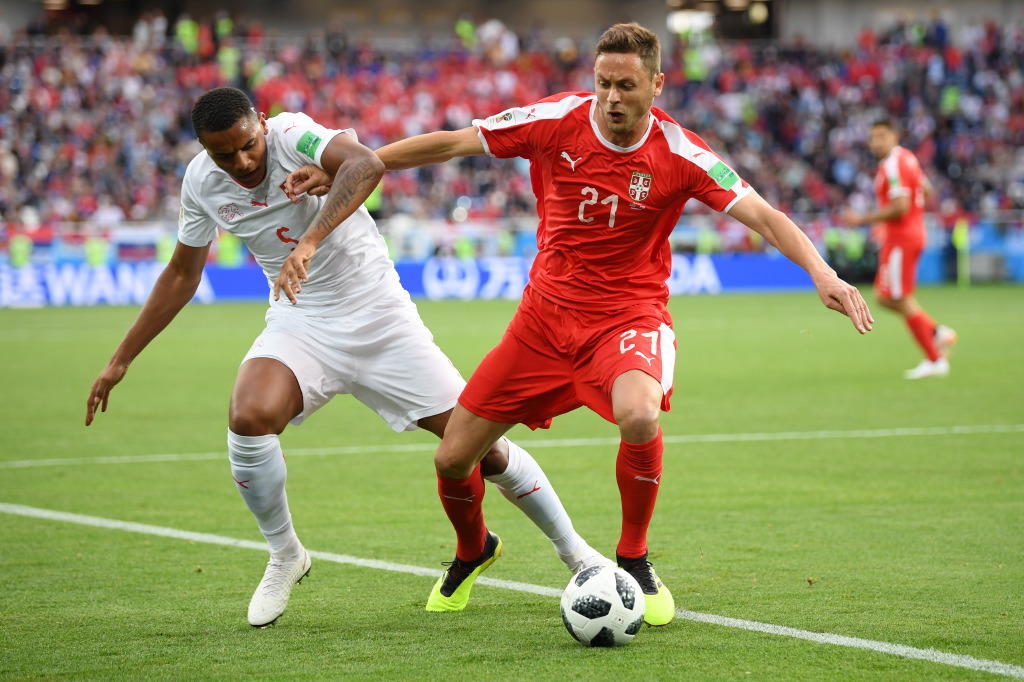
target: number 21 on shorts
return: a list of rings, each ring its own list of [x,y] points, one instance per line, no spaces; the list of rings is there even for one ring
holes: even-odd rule
[[[620,354],[624,355],[632,351],[637,355],[645,359],[649,365],[657,355],[659,344],[659,332],[658,330],[638,334],[637,330],[631,329],[620,334]],[[638,346],[646,350],[647,344],[641,340],[644,338],[650,339],[650,354],[649,356],[640,350]]]

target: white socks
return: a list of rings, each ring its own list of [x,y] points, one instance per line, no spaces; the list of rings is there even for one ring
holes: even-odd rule
[[[242,436],[229,431],[227,442],[232,475],[246,505],[256,518],[259,528],[268,542],[272,559],[289,559],[301,552],[301,545],[293,529],[285,489],[287,470],[278,435]]]
[[[302,547],[292,526],[285,488],[287,471],[278,435],[242,436],[229,431],[227,440],[232,475],[246,505],[256,518],[259,527],[269,545],[272,558],[276,560],[295,558],[300,552]],[[552,542],[557,552],[566,562],[586,544],[576,532],[566,511],[543,471],[530,454],[509,440],[508,468],[502,474],[484,477],[497,486],[502,495],[523,512]]]
[[[506,438],[508,446],[508,466],[504,473],[484,477],[495,484],[503,496],[523,512],[553,543],[557,552],[564,556],[573,554],[582,540],[573,528],[571,520],[543,471],[530,454]]]

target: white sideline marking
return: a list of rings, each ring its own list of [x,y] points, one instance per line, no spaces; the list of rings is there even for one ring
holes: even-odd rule
[[[680,435],[663,437],[666,444],[685,444],[833,439],[965,435],[1011,433],[1024,433],[1024,424],[1009,425],[982,425],[935,427],[913,427],[865,430],[827,430],[800,432],[780,432]],[[227,459],[226,451],[216,452],[95,457],[91,458],[65,458],[0,461],[0,469],[88,464],[116,464]],[[433,451],[437,449],[436,443],[408,443],[404,444],[355,446],[327,448],[286,448],[287,456],[337,455]],[[601,438],[516,440],[518,444],[527,448],[549,448],[618,445],[618,437]]]
[[[776,625],[684,610],[676,610],[676,617],[693,621],[801,639],[812,642],[867,650],[973,670],[991,673],[1024,680],[1024,667],[963,655],[827,633],[820,633]],[[267,551],[265,543],[151,525],[10,504],[0,503],[0,512],[9,514],[78,524],[219,545]],[[310,550],[311,557],[333,562],[434,578],[438,575],[437,569],[433,569]],[[550,597],[560,597],[562,590],[519,582],[480,577],[476,583]]]

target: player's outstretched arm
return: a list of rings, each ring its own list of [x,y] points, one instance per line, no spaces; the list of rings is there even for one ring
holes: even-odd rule
[[[323,206],[293,251],[285,261],[273,287],[274,300],[278,300],[282,290],[293,305],[297,302],[297,294],[301,292],[301,284],[308,281],[307,268],[320,242],[359,208],[377,185],[384,173],[384,166],[374,152],[346,134],[338,134],[331,139],[321,158],[323,170],[327,176],[332,176],[333,180]]]
[[[821,257],[805,234],[783,213],[772,207],[754,191],[740,200],[728,211],[730,215],[760,234],[788,258],[808,272],[824,305],[848,316],[855,327],[862,334],[871,330],[874,320],[866,303],[858,289],[840,279],[835,272]]]
[[[171,321],[192,298],[198,288],[210,247],[189,247],[179,242],[168,264],[157,280],[138,317],[128,331],[108,363],[93,384],[87,402],[85,425],[91,425],[97,411],[106,412],[110,392],[124,377],[132,361]]]
[[[379,148],[376,153],[389,171],[400,170],[444,162],[454,158],[482,154],[486,152],[477,127],[469,127],[455,131],[440,131],[411,137]]]
[[[388,145],[377,150],[377,155],[385,164],[386,170],[398,170],[443,162],[456,157],[480,154],[485,152],[475,126],[457,131],[444,131],[416,136]],[[328,193],[333,181],[333,174],[314,164],[307,164],[290,173],[285,182],[286,193],[296,203],[304,193],[313,196],[322,196]]]

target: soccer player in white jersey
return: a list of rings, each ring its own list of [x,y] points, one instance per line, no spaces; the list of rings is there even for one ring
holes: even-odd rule
[[[594,93],[564,93],[474,121],[470,128],[415,136],[376,150],[391,171],[477,154],[529,158],[532,184],[538,200],[538,251],[522,301],[500,344],[481,362],[462,394],[435,458],[441,501],[458,537],[457,560],[486,555],[489,533],[479,505],[484,486],[471,475],[490,443],[517,423],[545,427],[553,417],[585,405],[618,427],[621,439],[615,468],[623,518],[616,550],[618,564],[636,578],[646,597],[645,621],[652,625],[667,625],[675,615],[674,599],[648,562],[647,534],[660,484],[664,446],[658,414],[669,409],[675,359],[675,337],[667,308],[671,255],[668,239],[688,199],[694,198],[743,222],[808,272],[824,306],[848,315],[859,333],[870,330],[872,319],[864,299],[820,258],[810,241],[789,218],[769,205],[701,139],[652,106],[664,83],[657,35],[636,24],[619,24],[606,31],[597,45]],[[321,233],[309,231],[286,261],[275,285],[294,299],[294,283],[301,281]],[[309,173],[291,178],[293,188],[322,187],[326,179]],[[474,579],[449,572],[438,586]]]
[[[204,149],[190,163],[183,179],[177,248],[138,316],[93,386],[87,402],[86,425],[92,424],[97,410],[106,411],[111,389],[123,379],[131,362],[195,295],[212,241],[220,228],[240,237],[271,281],[306,230],[338,230],[319,243],[320,253],[299,306],[271,298],[264,329],[243,359],[231,396],[227,442],[232,477],[270,547],[270,561],[248,609],[248,621],[257,628],[273,623],[285,610],[293,586],[310,572],[310,558],[293,528],[285,490],[286,468],[279,437],[288,423],[299,424],[336,395],[349,393],[378,414],[396,432],[422,427],[441,438],[465,381],[434,342],[406,291],[402,288],[384,242],[363,203],[385,171],[376,154],[359,143],[353,130],[327,129],[301,113],[283,113],[270,119],[255,111],[245,93],[233,88],[216,88],[199,97],[192,111],[193,126]],[[607,561],[580,538],[543,471],[526,451],[502,437],[495,442],[474,475],[490,480],[545,533],[569,570]],[[335,183],[326,196],[295,196],[285,189],[287,175],[309,161],[332,173]],[[461,610],[468,601],[472,579],[461,590],[427,602],[428,611]],[[495,535],[488,567],[501,552],[501,541]],[[448,570],[481,571],[487,566],[462,564]]]

